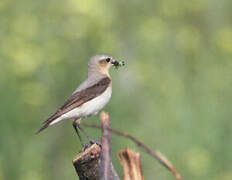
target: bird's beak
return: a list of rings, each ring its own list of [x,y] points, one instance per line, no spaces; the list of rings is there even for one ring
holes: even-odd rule
[[[110,63],[117,67],[119,64],[119,62],[115,60],[114,60]]]

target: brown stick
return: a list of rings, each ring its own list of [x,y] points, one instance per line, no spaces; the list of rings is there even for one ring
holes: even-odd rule
[[[124,175],[123,180],[144,180],[140,158],[140,154],[138,153],[136,153],[128,148],[124,149],[126,150],[121,150],[119,154],[120,161],[123,167],[124,171]]]
[[[156,159],[165,167],[169,170],[170,170],[177,180],[183,180],[183,179],[179,173],[178,173],[174,167],[161,152],[152,150],[141,141],[130,135],[128,133],[122,132],[118,130],[111,128],[110,127],[111,132],[120,136],[126,137],[127,138],[134,142],[137,146],[141,147],[143,150]],[[94,123],[89,123],[83,122],[82,125],[89,127],[101,129],[101,125]]]
[[[102,171],[101,172],[101,180],[111,180],[111,174],[112,174],[110,166],[111,164],[111,151],[110,146],[111,148],[110,133],[110,129],[109,131],[110,125],[110,121],[109,116],[107,113],[103,112],[100,114],[100,118],[102,123],[102,136],[101,141],[102,145],[101,160]]]

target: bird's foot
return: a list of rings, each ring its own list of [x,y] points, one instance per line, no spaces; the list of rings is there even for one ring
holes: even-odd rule
[[[82,144],[82,150],[81,151],[83,152],[92,145],[90,144]]]
[[[96,140],[90,139],[89,143],[92,145],[92,144],[96,144],[101,147],[101,143],[100,142]]]

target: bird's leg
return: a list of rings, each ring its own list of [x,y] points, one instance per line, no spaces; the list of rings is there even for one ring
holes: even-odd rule
[[[78,129],[77,128],[78,124],[77,123],[78,119],[74,119],[73,124],[72,122],[73,127],[75,130],[76,134],[77,134],[82,146],[83,148],[84,146],[84,145],[82,137],[81,137]]]
[[[77,122],[77,126],[81,131],[87,138],[90,144],[95,144],[95,143],[99,145],[101,145],[98,141],[94,140],[91,138],[90,137],[86,132],[80,125],[81,121],[81,119],[78,119]]]
[[[81,121],[81,119],[77,119],[76,123],[78,128],[80,129],[82,133],[86,136],[89,141],[90,141],[91,138],[89,136],[83,129],[80,125]]]

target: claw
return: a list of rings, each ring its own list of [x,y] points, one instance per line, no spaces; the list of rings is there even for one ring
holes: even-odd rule
[[[98,141],[92,139],[88,142],[92,145],[92,144],[96,144],[101,147],[101,143]]]

